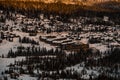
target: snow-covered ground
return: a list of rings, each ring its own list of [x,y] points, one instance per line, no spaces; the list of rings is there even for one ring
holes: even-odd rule
[[[32,77],[28,75],[22,75],[17,79],[22,80],[20,79],[25,80],[37,80],[37,78],[36,77]]]
[[[98,76],[100,74],[97,70],[91,69],[87,69],[84,67],[84,63],[80,63],[82,64],[78,64],[74,66],[68,67],[64,70],[70,70],[70,69],[75,71],[72,72],[76,72],[80,75],[78,76],[82,76],[80,77],[84,79],[89,79],[90,77],[90,75],[94,78]]]
[[[1,72],[8,69],[7,65],[8,66],[10,64],[14,64],[14,61],[21,61],[23,59],[24,61],[25,57],[17,57],[15,58],[0,58],[0,75],[1,77]]]
[[[87,25],[83,27],[83,29],[84,31],[79,34],[77,38],[80,38],[80,40],[75,40],[77,34],[69,35],[70,34],[68,33],[73,31],[53,32],[52,32],[48,34],[44,32],[44,34],[41,30],[36,36],[29,36],[29,33],[22,32],[21,28],[25,27],[26,29],[28,26],[26,28],[26,24],[36,23],[37,24],[39,23],[44,26],[45,30],[46,29],[53,27],[49,25],[50,21],[49,19],[45,19],[36,21],[35,19],[26,18],[26,16],[19,14],[17,14],[15,22],[11,20],[6,19],[4,26],[9,26],[9,28],[8,32],[9,32],[21,37],[21,38],[26,37],[27,37],[36,41],[39,42],[39,45],[34,45],[37,47],[44,48],[44,46],[47,50],[51,49],[55,49],[56,46],[51,45],[41,41],[39,39],[40,36],[52,36],[63,37],[69,36],[73,38],[72,41],[76,42],[80,42],[85,44],[89,44],[90,49],[91,48],[95,48],[101,52],[102,53],[109,50],[108,46],[107,44],[103,43],[98,43],[90,44],[89,41],[90,36],[98,37],[102,38],[106,40],[109,39],[114,40],[109,45],[120,45],[120,44],[112,38],[116,37],[113,32],[108,31],[110,32],[109,33],[105,32],[104,33],[100,32],[89,32],[89,30],[93,29],[99,26],[93,25],[92,26],[94,27],[91,27],[91,25]],[[15,38],[14,37],[13,42],[9,42],[9,41],[4,39],[0,45],[0,56],[4,55],[4,57],[6,57],[10,49],[13,49],[11,50],[16,51],[18,46],[22,46],[27,47],[33,46],[31,44],[19,43],[19,38]],[[81,78],[88,79],[90,78],[90,75],[93,75],[93,77],[97,77],[100,74],[98,70],[94,69],[87,69],[84,67],[84,63],[81,63],[70,67],[66,67],[66,69],[64,70],[74,69],[74,71],[80,74]],[[0,58],[0,75],[1,73],[1,72],[7,69],[7,65],[11,64],[9,63],[14,63],[15,60],[21,60],[26,58],[24,57],[17,57],[15,58]],[[36,77],[32,77],[28,75],[23,75],[25,74],[21,75],[20,74],[19,80],[37,80],[37,78]],[[75,26],[74,24],[70,25],[71,24],[67,24],[68,25],[74,29],[73,26]],[[63,29],[66,24],[66,23],[65,24],[59,21],[55,21],[58,22],[60,22],[60,24],[64,24],[63,28],[62,26]],[[10,29],[10,28],[14,27],[14,30],[11,32]],[[24,24],[21,24],[22,18],[24,22]],[[52,28],[53,31],[56,30],[54,25],[54,28]],[[35,28],[35,26],[30,26],[31,28]],[[120,33],[119,29],[118,31],[117,29],[118,34]],[[83,71],[85,71],[85,74],[82,74]],[[17,22],[17,24],[16,25],[13,23]],[[104,26],[99,27],[102,28],[104,28]],[[78,27],[82,25],[77,25]],[[15,80],[13,79],[8,79],[11,80]],[[66,53],[70,53],[68,52],[66,51]],[[119,36],[120,35],[116,36],[119,37]],[[7,31],[2,31],[5,32]],[[56,23],[55,25],[57,25]],[[1,74],[0,76],[1,78]],[[20,30],[17,30],[18,29]],[[36,74],[36,71],[35,72]]]

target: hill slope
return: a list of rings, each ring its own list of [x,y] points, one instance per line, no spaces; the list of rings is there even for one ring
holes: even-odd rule
[[[70,14],[84,10],[94,11],[101,12],[120,12],[120,1],[112,1],[106,0],[108,1],[104,0],[105,1],[101,0],[78,0],[80,1],[76,0],[62,0],[64,1],[58,0],[23,0],[25,1],[21,0],[10,0],[12,1],[4,0],[0,0],[0,6],[5,8],[9,8],[11,7],[17,10],[37,10],[49,12],[53,12],[61,14],[63,13],[68,14]]]

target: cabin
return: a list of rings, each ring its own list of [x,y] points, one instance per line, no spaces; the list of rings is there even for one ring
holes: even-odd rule
[[[63,43],[61,46],[62,49],[65,50],[69,50],[76,51],[85,50],[86,51],[89,47],[89,45],[87,44],[79,43],[79,44],[74,42],[70,42],[68,43]]]
[[[13,38],[11,38],[7,39],[11,42],[13,42]]]
[[[0,39],[0,43],[2,43],[2,39]]]
[[[89,41],[91,44],[100,43],[101,43],[101,42],[100,38],[90,38]]]
[[[29,36],[36,36],[38,34],[36,33],[32,32],[34,33],[29,33]]]

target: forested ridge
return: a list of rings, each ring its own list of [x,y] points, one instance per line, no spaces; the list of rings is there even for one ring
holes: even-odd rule
[[[34,1],[18,1],[20,2],[16,1],[12,0],[13,1],[7,1],[3,0],[5,1],[0,1],[0,8],[3,9],[10,9],[20,11],[24,11],[32,13],[33,11],[33,13],[40,12],[48,13],[61,14],[73,15],[82,14],[80,15],[87,13],[87,12],[90,13],[90,11],[92,15],[93,11],[95,13],[99,13],[97,14],[102,13],[106,13],[108,14],[113,13],[117,13],[120,11],[115,9],[108,8],[104,7],[106,8],[98,7],[99,4],[100,6],[103,4],[109,6],[109,5],[112,6],[109,4],[113,3],[113,2],[98,4],[91,6],[87,6],[81,3],[82,4],[65,4],[61,2],[51,3],[46,3],[39,1],[41,2],[36,1],[38,2]],[[114,1],[114,5],[118,4],[120,4],[115,2]]]

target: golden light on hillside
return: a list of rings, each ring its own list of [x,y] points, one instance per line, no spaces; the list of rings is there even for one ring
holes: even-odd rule
[[[109,11],[109,9],[106,9],[105,7],[105,9],[98,6],[98,5],[96,6],[95,4],[98,4],[102,2],[111,1],[109,2],[113,1],[117,3],[119,3],[120,1],[116,0],[61,0],[63,1],[59,0],[8,0],[10,1],[6,0],[0,0],[1,1],[0,4],[4,6],[5,7],[10,8],[8,7],[13,7],[17,10],[38,10],[51,12],[62,13],[70,14],[76,12],[78,10],[85,9],[89,10],[102,11]],[[112,11],[111,9],[110,11]],[[46,4],[47,3],[49,4]]]

